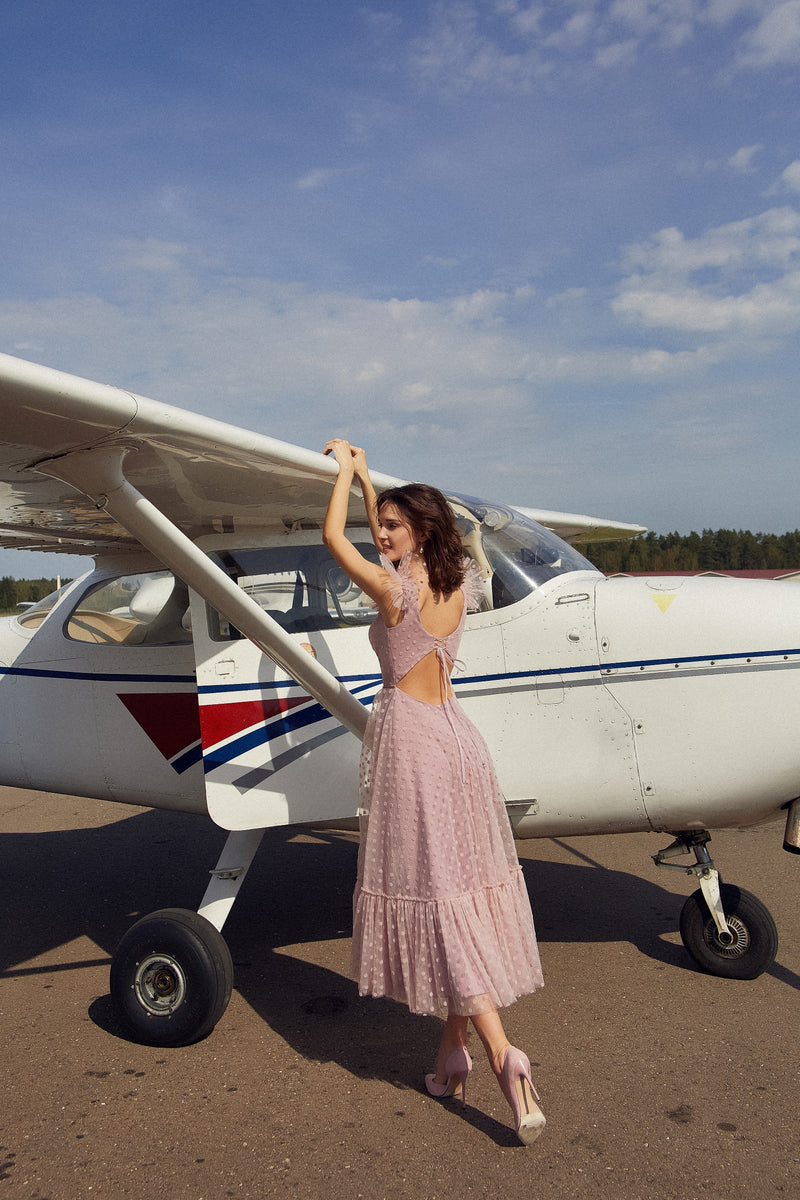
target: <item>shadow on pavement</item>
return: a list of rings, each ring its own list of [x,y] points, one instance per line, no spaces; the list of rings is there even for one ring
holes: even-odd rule
[[[440,1026],[392,1001],[360,1000],[352,981],[344,975],[350,945],[334,946],[349,939],[357,844],[353,834],[320,831],[269,830],[224,931],[235,962],[235,988],[275,1031],[305,1059],[337,1062],[358,1077],[374,1077],[377,1062],[382,1076],[399,1087],[418,1086],[421,1055],[434,1055]],[[25,966],[40,956],[85,936],[110,956],[127,927],[140,916],[162,907],[197,908],[226,835],[208,820],[178,813],[144,812],[99,828],[45,833],[3,834],[0,838],[0,900],[6,920],[0,967],[5,977],[95,966],[104,961],[94,955],[62,964]],[[568,861],[538,861],[524,856],[522,863],[541,943],[631,942],[643,955],[677,969],[696,970],[682,946],[663,941],[662,935],[676,931],[682,897],[633,874],[604,868],[561,842]],[[308,943],[332,943],[337,970],[307,961],[289,948]],[[119,1037],[108,995],[93,1001],[90,1014],[98,1026]],[[493,1135],[483,1114],[455,1106],[460,1115],[506,1145],[507,1129],[499,1124]],[[796,989],[800,983],[795,975],[776,964],[770,973]]]

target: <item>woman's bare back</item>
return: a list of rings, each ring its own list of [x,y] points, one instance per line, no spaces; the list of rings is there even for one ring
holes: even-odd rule
[[[413,698],[432,705],[442,705],[452,694],[449,675],[444,672],[435,647],[408,671],[395,686]],[[428,584],[424,583],[417,589],[421,625],[432,637],[442,641],[452,634],[458,627],[462,614],[464,603],[463,593],[459,588],[446,599],[441,596],[435,598]],[[403,612],[393,607],[391,611],[382,612],[386,624],[392,627],[400,624],[404,616]],[[448,668],[452,668],[452,662],[448,658]]]

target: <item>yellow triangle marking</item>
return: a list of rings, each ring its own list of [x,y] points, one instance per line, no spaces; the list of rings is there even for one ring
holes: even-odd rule
[[[675,598],[674,594],[669,595],[663,594],[658,595],[654,595],[653,598],[660,609],[664,614]]]

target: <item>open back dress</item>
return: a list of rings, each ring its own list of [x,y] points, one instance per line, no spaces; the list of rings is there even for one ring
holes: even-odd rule
[[[440,705],[420,701],[396,686],[410,669],[433,650],[445,675],[445,692],[462,635],[467,607],[476,606],[481,584],[468,571],[462,589],[464,601],[458,626],[446,638],[436,638],[422,624],[417,587],[407,557],[395,568],[383,557],[382,564],[393,576],[393,600],[404,612],[399,624],[388,627],[379,615],[370,630],[370,640],[379,658],[383,682],[370,714],[360,760],[361,836],[355,894],[352,969],[362,995],[385,996],[404,1002],[416,1013],[472,1015],[506,1006],[543,984],[531,910],[504,803],[485,742],[452,694]]]

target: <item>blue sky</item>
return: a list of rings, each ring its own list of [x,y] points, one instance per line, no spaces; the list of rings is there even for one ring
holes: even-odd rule
[[[776,532],[797,528],[795,465],[800,419],[800,0],[407,0],[375,4],[333,0],[161,0],[130,5],[113,0],[37,0],[5,7],[0,45],[0,145],[3,163],[0,232],[0,350],[310,446],[340,434],[362,444],[379,470],[508,501],[641,523],[660,532],[726,527]],[[39,574],[46,559],[4,552],[0,573]]]

